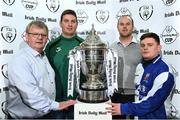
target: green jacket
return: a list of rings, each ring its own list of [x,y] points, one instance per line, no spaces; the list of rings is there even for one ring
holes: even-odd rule
[[[45,51],[50,63],[53,68],[55,72],[56,91],[56,101],[60,102],[71,98],[67,98],[67,88],[68,82],[67,84],[68,78],[68,71],[69,61],[68,54],[69,56],[69,51],[73,49],[74,47],[79,46],[80,43],[84,40],[76,35],[71,38],[66,38],[61,35],[60,36],[53,40],[48,43],[45,49]],[[76,99],[77,95],[77,93],[74,89],[74,92],[73,99]]]

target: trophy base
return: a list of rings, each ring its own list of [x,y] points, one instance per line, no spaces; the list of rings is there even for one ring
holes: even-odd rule
[[[89,103],[100,103],[108,101],[109,99],[107,96],[107,89],[103,88],[105,89],[86,89],[82,88],[84,89],[80,89],[80,95],[78,96],[78,100],[82,102]]]
[[[98,103],[84,103],[80,101],[77,100],[77,102],[74,106],[74,120],[112,120],[112,116],[110,112],[109,114],[106,109],[106,107],[110,107],[111,106],[106,103],[108,102]],[[110,103],[110,100],[109,101]]]
[[[76,98],[81,102],[88,103],[101,103],[105,102],[109,100],[109,98],[104,100],[86,100],[80,98],[80,97]]]

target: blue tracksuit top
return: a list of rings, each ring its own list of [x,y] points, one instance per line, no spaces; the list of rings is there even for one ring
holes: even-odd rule
[[[136,75],[135,80],[136,94],[138,94],[138,98],[137,98],[136,102],[131,102],[123,104],[121,104],[121,111],[122,115],[131,115],[138,116],[139,119],[166,119],[166,112],[164,103],[166,99],[169,95],[174,85],[174,77],[170,68],[161,58],[159,55],[147,66],[143,66],[143,61],[138,65],[136,70],[135,77]]]

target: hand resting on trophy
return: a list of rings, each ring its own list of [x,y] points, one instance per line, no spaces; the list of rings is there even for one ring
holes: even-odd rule
[[[108,106],[109,105],[111,106],[106,107],[107,112],[112,114],[113,115],[121,115],[121,111],[120,108],[121,104],[119,103],[115,103],[107,102]]]
[[[68,101],[63,101],[59,103],[59,109],[62,110],[68,108],[70,106],[74,105],[76,102],[76,100],[66,100]]]

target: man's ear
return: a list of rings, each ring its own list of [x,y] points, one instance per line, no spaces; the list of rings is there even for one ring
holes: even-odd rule
[[[25,33],[25,40],[27,43],[28,39],[28,35],[29,34]]]
[[[161,52],[162,46],[160,45],[159,44],[158,49],[159,53],[162,52],[162,50]]]
[[[59,23],[60,28],[61,27],[62,28],[61,24],[61,20]]]

